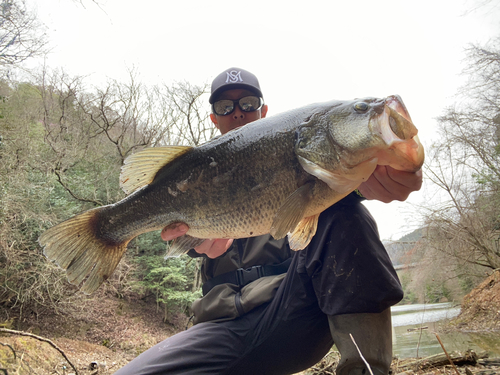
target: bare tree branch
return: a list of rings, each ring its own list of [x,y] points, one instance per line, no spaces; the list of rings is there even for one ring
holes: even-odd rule
[[[78,371],[77,369],[72,363],[67,356],[63,350],[58,347],[55,343],[48,339],[43,337],[32,334],[27,332],[8,329],[4,328],[0,328],[0,332],[24,336],[31,337],[40,341],[48,343],[51,346],[59,352],[73,369],[74,370],[76,375],[78,375]]]
[[[58,182],[59,182],[64,189],[75,199],[79,201],[84,202],[92,203],[97,206],[102,206],[104,203],[97,200],[88,199],[80,197],[75,194],[72,189],[68,187],[68,185],[63,182],[60,174],[59,171],[55,170],[54,173],[57,177]]]
[[[37,56],[43,53],[47,43],[45,33],[41,24],[33,13],[27,10],[24,0],[1,0],[0,5],[0,65],[11,65],[20,63],[31,57]]]

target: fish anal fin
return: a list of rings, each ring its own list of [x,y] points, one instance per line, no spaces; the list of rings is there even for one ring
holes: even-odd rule
[[[48,229],[39,237],[39,243],[44,249],[44,255],[66,271],[69,283],[78,285],[82,283],[81,290],[87,294],[91,294],[112,274],[127,248],[129,240],[119,243],[112,243],[98,238],[95,233],[96,214],[102,208],[98,208],[76,216]]]
[[[304,249],[310,242],[315,234],[317,229],[318,224],[319,214],[313,216],[307,217],[301,220],[296,227],[294,231],[288,234],[288,238],[289,244],[291,249],[296,251]]]
[[[160,169],[178,157],[192,149],[190,146],[167,146],[163,147],[157,147],[147,148],[129,156],[125,160],[120,172],[120,186],[125,193],[129,194],[142,187],[152,182],[155,176]]]
[[[166,253],[165,259],[172,257],[177,257],[187,252],[191,249],[199,245],[207,239],[202,239],[194,237],[187,235],[182,235],[184,236],[177,237],[170,246],[167,250],[167,255]]]
[[[287,233],[292,232],[300,221],[301,221],[312,198],[312,194],[315,183],[313,182],[308,182],[297,189],[287,198],[278,210],[274,218],[271,228],[270,233],[275,239],[279,239],[285,237]]]

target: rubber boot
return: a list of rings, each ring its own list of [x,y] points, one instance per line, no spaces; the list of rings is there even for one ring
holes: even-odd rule
[[[370,373],[365,363],[362,359],[351,338],[351,333],[362,355],[369,364],[374,375],[385,375],[389,374],[390,367],[392,360],[392,337],[391,314],[389,308],[380,313],[349,314],[333,316],[329,316],[329,324],[332,337],[341,355],[341,359],[337,367],[336,375],[369,375]]]

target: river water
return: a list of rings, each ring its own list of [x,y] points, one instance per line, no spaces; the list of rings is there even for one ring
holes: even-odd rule
[[[391,309],[392,314],[393,336],[393,349],[394,355],[400,358],[423,357],[443,353],[443,351],[434,333],[437,328],[437,322],[457,316],[460,312],[460,308],[451,303],[440,303],[438,304],[422,304],[393,306]],[[500,357],[500,333],[486,333],[486,334],[455,332],[448,333],[440,333],[439,336],[448,352],[455,351],[464,351],[471,349],[478,351],[487,351],[491,356]],[[423,327],[428,327],[425,329],[419,329]]]

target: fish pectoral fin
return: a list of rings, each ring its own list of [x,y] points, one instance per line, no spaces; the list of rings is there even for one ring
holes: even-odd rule
[[[298,159],[300,163],[306,172],[316,177],[327,184],[331,189],[340,194],[346,194],[356,189],[362,182],[366,181],[376,168],[378,160],[375,158],[365,161],[354,167],[344,173],[329,171],[310,161],[304,158],[299,156]]]
[[[202,239],[194,237],[188,235],[184,235],[175,239],[168,249],[166,254],[165,259],[172,257],[178,257],[184,254],[194,247],[198,246],[207,239]]]
[[[275,239],[280,239],[286,236],[290,231],[291,233],[302,219],[309,203],[310,203],[315,183],[313,182],[308,182],[293,192],[284,202],[275,215],[271,228],[270,233]]]
[[[151,183],[159,170],[166,165],[193,148],[189,146],[167,146],[163,147],[154,147],[145,149],[129,156],[125,160],[121,170],[119,182],[122,189],[126,194],[130,194],[139,188]]]
[[[97,208],[76,216],[48,229],[39,237],[39,243],[44,249],[44,255],[50,260],[54,261],[60,267],[66,270],[67,277],[69,282],[76,285],[83,283],[81,289],[85,294],[91,294],[112,274],[127,248],[128,240],[118,243],[112,243],[108,241],[104,241],[96,237],[94,226],[96,219],[96,213],[102,208]]]
[[[290,248],[295,251],[304,249],[310,242],[315,234],[317,229],[318,224],[319,214],[313,216],[307,217],[301,220],[293,232],[288,234],[288,237]]]

